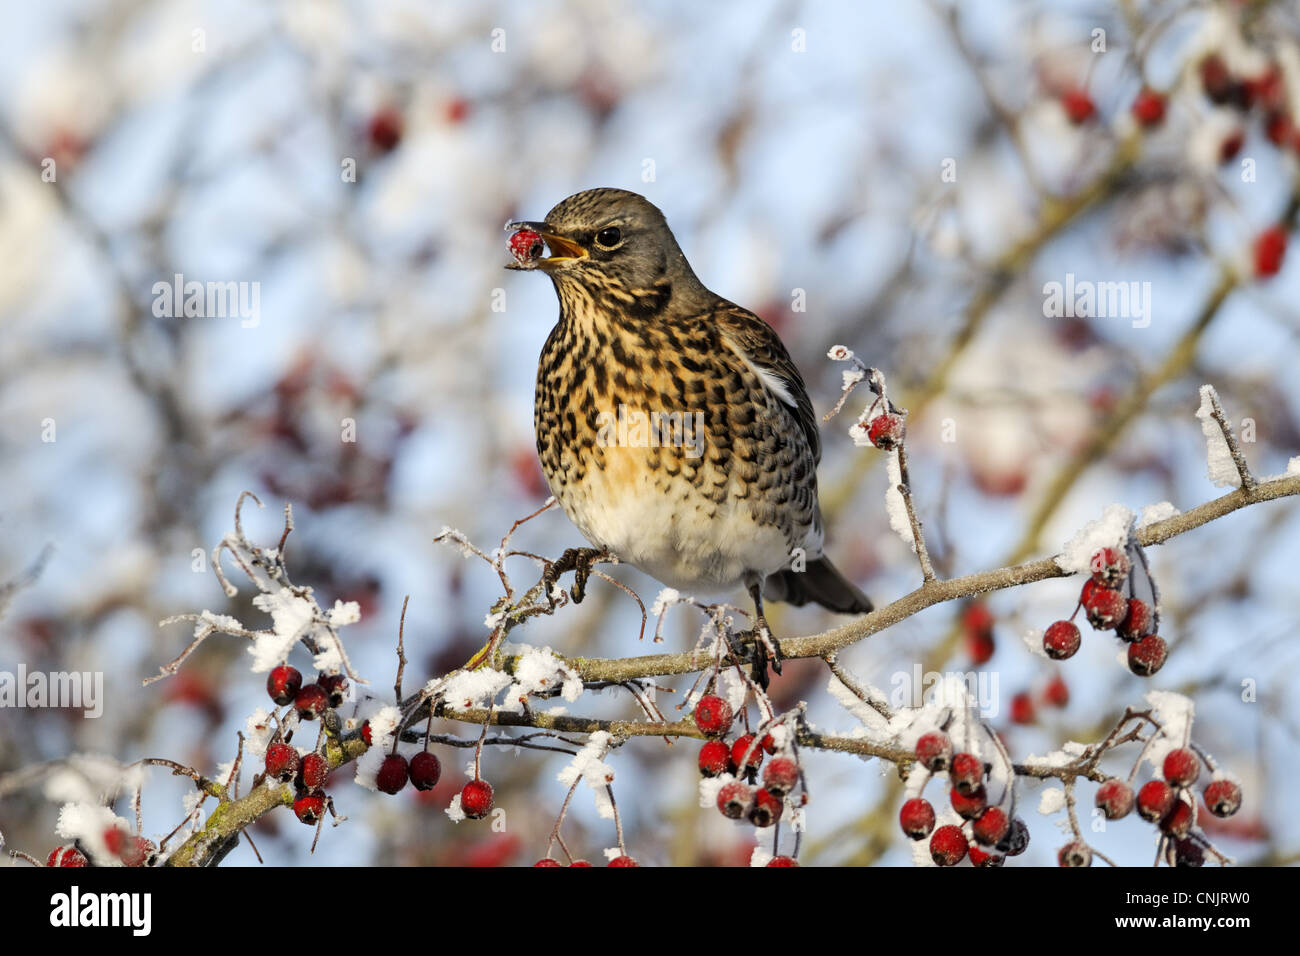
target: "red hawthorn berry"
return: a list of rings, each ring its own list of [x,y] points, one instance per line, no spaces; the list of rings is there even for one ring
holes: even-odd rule
[[[297,669],[286,664],[282,664],[272,669],[267,678],[267,693],[278,706],[283,706],[293,702],[302,686],[302,675]]]
[[[329,702],[328,692],[318,684],[314,683],[302,687],[294,699],[294,706],[300,719],[306,721],[314,720],[327,709]]]
[[[717,805],[720,812],[725,816],[732,819],[741,819],[747,815],[754,800],[753,790],[741,781],[733,781],[723,786],[720,790],[717,797]]]
[[[1111,820],[1121,819],[1129,814],[1133,807],[1135,797],[1132,788],[1124,781],[1116,777],[1112,777],[1102,783],[1096,794],[1095,805],[1102,810],[1106,819]]]
[[[701,697],[694,710],[694,719],[697,726],[703,733],[712,736],[720,736],[725,734],[730,728],[733,718],[733,710],[728,701],[715,695],[706,695]]]
[[[938,866],[956,866],[968,853],[968,840],[960,827],[951,824],[937,828],[931,837],[929,846],[932,859]]]
[[[726,741],[716,740],[711,740],[704,743],[699,753],[698,760],[699,772],[706,777],[715,777],[727,772],[731,769],[730,748]]]
[[[1117,636],[1131,643],[1138,640],[1149,633],[1153,633],[1154,618],[1149,605],[1140,599],[1130,598],[1127,602],[1127,610],[1124,618],[1116,627]]]
[[[139,835],[128,837],[126,845],[118,855],[125,866],[130,867],[139,867],[147,865],[149,860],[157,851],[156,845],[151,841]]]
[[[936,819],[935,811],[929,801],[922,798],[916,797],[905,801],[900,809],[899,820],[902,831],[913,840],[919,840],[924,838],[932,832]]]
[[[775,856],[764,866],[769,867],[799,867],[800,865],[796,860],[788,856]]]
[[[469,819],[481,819],[489,813],[493,805],[493,789],[488,782],[480,779],[476,779],[468,782],[462,790],[461,795],[461,809]]]
[[[640,865],[636,859],[625,854],[613,858],[608,863],[606,868],[627,867],[639,867]]]
[[[1058,864],[1062,867],[1090,867],[1092,860],[1092,853],[1090,847],[1082,841],[1072,841],[1061,848],[1058,852]]]
[[[1017,856],[1025,852],[1029,843],[1029,836],[1028,827],[1021,818],[1017,817],[1012,819],[1007,833],[996,846],[996,850],[1008,856]]]
[[[963,819],[970,820],[975,818],[983,812],[987,804],[987,791],[982,785],[969,794],[964,794],[955,788],[950,790],[950,800],[952,807]]]
[[[905,438],[905,421],[903,416],[889,412],[878,415],[871,419],[868,426],[868,439],[876,448],[888,451],[894,449]]]
[[[538,860],[532,867],[561,867],[562,865],[558,861],[550,857],[549,857]]]
[[[346,677],[340,674],[326,674],[318,677],[317,682],[325,691],[328,696],[329,706],[336,708],[342,705],[345,699],[348,688],[348,683]]]
[[[764,828],[772,825],[780,818],[783,807],[782,800],[765,788],[759,788],[754,795],[754,802],[748,813],[749,820],[757,827]]]
[[[799,771],[797,763],[790,757],[780,756],[774,758],[764,767],[762,775],[764,787],[776,797],[782,797],[793,791],[799,781]]]
[[[1186,837],[1175,840],[1173,846],[1175,867],[1201,867],[1204,863],[1204,851],[1201,845],[1191,837]]]
[[[1131,564],[1123,549],[1106,547],[1095,552],[1090,559],[1090,568],[1093,580],[1099,585],[1109,588],[1117,588],[1127,577],[1131,569]]]
[[[376,783],[379,790],[390,795],[400,792],[408,782],[408,763],[405,757],[399,754],[391,754],[385,757],[376,775]]]
[[[589,861],[582,859],[572,861],[569,865],[570,868],[579,867],[592,867],[593,865]]]
[[[978,843],[989,846],[993,846],[999,843],[1007,834],[1010,828],[1010,822],[1004,810],[999,807],[988,807],[974,821],[972,827],[972,834]]]
[[[1085,583],[1081,592],[1080,600],[1092,627],[1097,630],[1114,629],[1123,619],[1127,612],[1127,601],[1119,591],[1097,584],[1095,579],[1090,578]]]
[[[521,230],[516,232],[511,236],[508,244],[511,254],[519,264],[527,264],[540,258],[544,251],[544,242],[539,234],[530,230]]]
[[[1043,701],[1052,707],[1063,708],[1068,706],[1070,694],[1068,686],[1062,677],[1058,674],[1050,680],[1043,693]]]
[[[367,136],[373,147],[380,153],[390,152],[400,143],[404,130],[404,123],[402,115],[396,108],[390,106],[379,109],[370,118],[367,128]]]
[[[317,790],[323,788],[329,769],[328,761],[321,753],[311,752],[302,757],[299,773],[299,779],[303,788],[307,790]]]
[[[298,795],[294,801],[293,808],[296,815],[301,822],[310,825],[315,825],[323,815],[325,807],[325,795],[321,792],[305,792]]]
[[[760,743],[764,751],[768,754],[774,754],[777,748],[773,736],[769,733],[765,734]]]
[[[733,743],[731,751],[731,761],[734,766],[742,770],[757,770],[763,761],[764,754],[761,745],[756,745],[754,734],[744,734]],[[750,755],[746,761],[746,754]]]
[[[1244,131],[1238,129],[1226,135],[1220,146],[1220,163],[1226,163],[1232,160],[1240,151],[1244,144],[1245,136]]]
[[[1216,779],[1206,786],[1204,793],[1205,803],[1210,812],[1217,817],[1229,817],[1236,813],[1242,803],[1242,791],[1239,785],[1233,781],[1226,779]]]
[[[1159,671],[1167,659],[1168,648],[1166,643],[1159,635],[1151,634],[1129,645],[1127,657],[1130,671],[1139,676],[1148,677]]]
[[[1256,238],[1253,248],[1253,259],[1255,272],[1258,277],[1270,277],[1276,275],[1281,269],[1287,247],[1288,237],[1286,230],[1280,226],[1274,226],[1265,230]]]
[[[1233,96],[1233,89],[1235,82],[1223,60],[1216,53],[1204,58],[1200,65],[1200,75],[1203,89],[1207,97],[1213,102],[1219,105],[1227,103]]]
[[[1137,809],[1140,816],[1149,822],[1158,822],[1169,813],[1175,800],[1174,790],[1164,780],[1152,780],[1144,785],[1138,792],[1137,799]]]
[[[50,852],[46,862],[47,867],[88,867],[89,863],[86,857],[72,844],[68,844],[56,848]]]
[[[1296,127],[1285,111],[1279,109],[1273,111],[1266,116],[1264,122],[1265,134],[1269,141],[1280,148],[1284,148],[1292,141]]]
[[[1013,723],[1020,724],[1032,724],[1036,716],[1034,703],[1030,694],[1026,692],[1021,692],[1014,695],[1010,704],[1010,718]]]
[[[1166,107],[1165,96],[1144,85],[1137,95],[1132,105],[1132,114],[1141,126],[1149,128],[1159,125],[1164,119]]]
[[[1076,87],[1067,90],[1061,94],[1060,101],[1069,121],[1076,126],[1082,125],[1094,117],[1096,113],[1095,105],[1086,90]]]
[[[962,614],[962,622],[967,652],[975,665],[982,665],[991,659],[996,648],[993,629],[994,619],[987,606],[982,602],[976,601],[967,605]]]
[[[1043,640],[1044,650],[1049,657],[1055,660],[1063,660],[1072,657],[1079,649],[1081,642],[1081,637],[1078,627],[1070,621],[1061,620],[1053,623],[1045,630]]]
[[[949,776],[953,787],[962,794],[969,796],[981,787],[984,771],[983,762],[977,757],[971,754],[962,752],[953,756],[950,763]]]
[[[298,772],[301,764],[301,759],[296,749],[290,745],[280,742],[269,744],[265,756],[265,768],[268,775],[283,782],[292,781]]]
[[[951,740],[946,734],[940,731],[933,731],[923,734],[917,741],[915,752],[918,762],[932,772],[942,772],[948,768],[953,752]]]
[[[1190,830],[1192,825],[1194,813],[1192,806],[1183,800],[1175,800],[1172,808],[1166,816],[1161,819],[1160,826],[1162,831],[1176,838],[1186,837]]]
[[[1190,786],[1194,784],[1200,773],[1200,761],[1197,755],[1189,748],[1179,748],[1169,752],[1164,759],[1162,768],[1165,779],[1172,786]]]
[[[441,774],[440,762],[436,755],[428,751],[421,751],[412,757],[409,764],[408,771],[410,781],[415,788],[420,791],[427,791],[432,790],[440,778]]]
[[[995,851],[986,850],[975,843],[971,843],[968,848],[969,857],[973,866],[979,868],[994,868],[1003,866],[1005,862],[1005,856]]]

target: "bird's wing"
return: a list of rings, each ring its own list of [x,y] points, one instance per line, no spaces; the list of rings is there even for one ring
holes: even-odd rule
[[[727,345],[752,367],[769,391],[790,408],[804,433],[815,462],[820,462],[821,450],[818,423],[803,379],[776,332],[763,320],[747,310],[728,302],[716,309],[714,319]]]

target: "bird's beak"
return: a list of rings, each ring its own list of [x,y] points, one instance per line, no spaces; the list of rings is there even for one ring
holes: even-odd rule
[[[538,233],[547,245],[550,255],[541,258],[530,264],[510,263],[505,268],[526,270],[534,268],[547,268],[587,257],[587,250],[577,243],[555,233],[546,222],[517,221],[506,224],[505,230],[511,232],[522,230],[528,230]]]

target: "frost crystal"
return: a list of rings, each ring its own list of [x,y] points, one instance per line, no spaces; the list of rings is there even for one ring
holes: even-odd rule
[[[355,782],[371,790],[377,790],[376,776],[384,760],[392,750],[395,734],[402,715],[397,707],[389,705],[382,708],[370,717],[371,746],[356,760]]]
[[[1120,504],[1111,504],[1105,508],[1100,519],[1090,522],[1077,532],[1065,546],[1063,552],[1055,558],[1056,564],[1063,570],[1073,573],[1087,573],[1091,571],[1090,562],[1093,554],[1106,547],[1123,549],[1127,544],[1130,527],[1134,517],[1132,511]]]
[[[259,759],[264,758],[267,747],[274,732],[274,724],[268,711],[258,706],[246,720],[245,730],[244,752],[246,757]]]
[[[131,832],[127,821],[117,816],[110,808],[100,805],[84,803],[66,803],[60,810],[56,827],[56,834],[67,840],[78,840],[96,865],[123,865],[116,855],[110,851],[104,838],[105,832],[114,829]]]
[[[1176,516],[1182,513],[1168,501],[1157,503],[1145,506],[1140,513],[1137,526],[1141,528]]]
[[[248,650],[253,657],[252,672],[257,673],[266,672],[283,662],[294,645],[312,625],[316,610],[314,602],[307,598],[295,595],[285,588],[274,592],[259,594],[253,598],[254,606],[270,615],[273,623],[273,633],[259,636]]]
[[[612,737],[607,731],[597,731],[591,735],[587,743],[568,765],[557,775],[560,782],[571,787],[580,779],[584,780],[593,791],[596,807],[600,816],[607,819],[614,819],[614,811],[607,789],[614,779],[614,770],[602,760],[610,748]]]
[[[678,591],[672,588],[665,588],[659,592],[649,611],[650,616],[660,616],[671,606],[681,601],[681,597]]]
[[[1213,417],[1213,406],[1218,400],[1217,394],[1212,385],[1207,384],[1200,387],[1201,402],[1196,414],[1207,442],[1208,477],[1216,487],[1240,487],[1240,477],[1222,430]]]
[[[1059,787],[1047,787],[1042,793],[1038,809],[1039,813],[1045,815],[1053,815],[1066,807],[1066,797],[1064,789]]]
[[[553,653],[549,647],[538,649],[526,646],[521,646],[514,668],[514,682],[508,690],[502,709],[509,712],[522,713],[524,699],[532,693],[548,693],[559,687],[565,700],[572,702],[577,700],[583,689],[581,678],[575,671]]]
[[[886,491],[886,506],[891,527],[899,536],[915,553],[916,547],[911,525],[903,495],[899,490],[902,480],[898,451],[896,449],[888,454],[886,462],[889,485]]]
[[[443,695],[446,702],[453,707],[467,709],[490,703],[498,693],[512,683],[510,676],[503,672],[484,667],[473,671],[460,671],[446,680],[443,690]]]

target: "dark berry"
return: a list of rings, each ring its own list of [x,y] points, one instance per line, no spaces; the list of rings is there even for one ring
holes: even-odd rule
[[[1184,800],[1175,800],[1172,808],[1160,822],[1160,829],[1170,835],[1177,838],[1186,837],[1192,827],[1194,812],[1192,806]]]
[[[400,142],[403,134],[404,124],[402,114],[394,107],[383,107],[372,114],[367,127],[367,135],[371,144],[378,152],[385,153],[392,151]]]
[[[1029,834],[1028,827],[1021,818],[1017,817],[1012,819],[1007,833],[995,847],[998,851],[1008,856],[1017,856],[1025,852],[1029,843]]]
[[[434,788],[440,778],[441,772],[440,762],[436,755],[428,751],[421,751],[413,756],[410,761],[408,771],[410,781],[415,788],[420,791],[428,791]]]
[[[973,866],[979,868],[994,868],[1003,866],[1005,862],[1005,856],[999,852],[987,850],[973,843],[968,846],[969,857]]]
[[[286,664],[282,664],[272,669],[267,678],[267,693],[278,706],[283,706],[293,702],[302,686],[302,675],[297,669]]]
[[[407,783],[408,777],[408,764],[406,758],[399,754],[391,754],[385,757],[376,775],[376,785],[380,791],[390,794],[395,794],[401,791]]]
[[[1089,846],[1081,841],[1072,841],[1061,848],[1058,852],[1058,865],[1064,867],[1085,868],[1091,866],[1092,858],[1092,852]]]
[[[1186,867],[1193,868],[1203,866],[1205,853],[1201,845],[1189,836],[1174,840],[1173,846],[1174,862],[1175,867]]]
[[[328,674],[318,677],[317,682],[327,693],[330,707],[336,708],[342,705],[346,697],[348,686],[347,678],[340,674]]]

